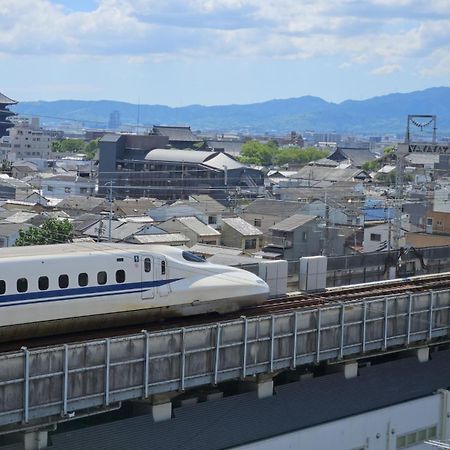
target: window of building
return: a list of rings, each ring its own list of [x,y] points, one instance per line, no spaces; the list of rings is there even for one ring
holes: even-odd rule
[[[433,219],[431,218],[427,218],[427,225],[432,225],[433,223]]]
[[[87,188],[85,187],[80,187],[80,193],[82,194],[87,193]]]
[[[116,282],[119,283],[123,283],[125,280],[125,271],[121,269],[116,271]]]
[[[370,235],[370,239],[371,241],[375,241],[380,242],[381,240],[381,236],[380,234],[372,233]]]
[[[17,291],[20,292],[26,292],[28,289],[28,282],[26,278],[19,278],[17,281]]]
[[[302,238],[303,242],[307,242],[307,233],[305,230],[302,234]]]
[[[398,450],[407,448],[419,444],[428,439],[435,439],[437,436],[437,426],[431,426],[431,427],[419,429],[397,437],[396,442],[396,447]]]
[[[255,249],[256,247],[256,239],[246,239],[245,242],[245,249]]]
[[[47,276],[40,276],[38,280],[38,286],[39,290],[47,290],[49,287],[49,280]]]
[[[78,276],[78,282],[79,286],[83,287],[88,285],[88,274],[86,273],[80,273]]]
[[[65,192],[66,193],[71,193],[71,188],[70,187],[66,187],[64,188]]]
[[[149,258],[145,258],[144,261],[144,271],[146,272],[150,272],[151,270],[151,259]]]
[[[6,291],[6,282],[4,280],[0,280],[0,295],[5,293]]]
[[[208,224],[211,225],[217,224],[217,217],[215,216],[208,216]]]
[[[99,285],[103,285],[106,284],[107,280],[107,273],[104,271],[99,271],[97,275],[97,282]]]
[[[166,263],[165,261],[161,261],[161,275],[165,275],[166,273]]]
[[[255,217],[254,222],[254,226],[257,227],[261,227],[261,219],[256,219]]]
[[[58,284],[61,289],[67,288],[69,284],[69,278],[67,274],[63,274],[59,276],[58,280]]]
[[[53,186],[48,186],[47,189],[49,192],[53,192]]]

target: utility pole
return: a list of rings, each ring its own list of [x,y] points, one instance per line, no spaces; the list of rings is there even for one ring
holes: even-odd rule
[[[108,219],[109,225],[108,238],[108,242],[112,242],[112,228],[113,208],[113,191],[112,193],[113,186],[113,182],[111,181],[105,184],[109,186],[109,221]]]

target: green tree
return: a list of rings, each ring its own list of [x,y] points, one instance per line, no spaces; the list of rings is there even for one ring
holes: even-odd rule
[[[379,160],[374,160],[372,161],[368,161],[364,163],[363,162],[362,168],[367,171],[373,171],[379,168],[380,162],[379,164]]]
[[[51,218],[45,221],[40,227],[33,227],[26,230],[19,230],[19,236],[15,243],[15,246],[44,245],[50,244],[70,242],[73,236],[73,225],[66,219],[61,220],[57,219]]]
[[[326,150],[322,150],[312,147],[304,149],[299,147],[289,147],[287,148],[279,149],[275,157],[275,164],[282,165],[291,163],[302,164],[306,164],[309,162],[324,158],[328,156],[329,152]]]
[[[83,153],[86,155],[87,159],[94,159],[96,153],[99,148],[99,139],[97,139],[90,141],[85,147]]]
[[[265,144],[254,140],[250,140],[243,144],[239,160],[245,164],[254,164],[266,166],[269,166],[273,164],[274,157],[277,151],[277,147],[273,144]]]
[[[52,143],[52,149],[54,152],[75,153],[84,153],[87,145],[83,139],[77,139],[68,138],[60,141],[56,141]]]

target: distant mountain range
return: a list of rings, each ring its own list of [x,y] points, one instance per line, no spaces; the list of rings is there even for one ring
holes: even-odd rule
[[[271,100],[266,102],[243,105],[202,106],[196,105],[181,107],[171,107],[159,105],[139,105],[108,100],[92,101],[66,100],[50,101],[20,102],[11,109],[22,115],[39,116],[45,125],[56,125],[62,122],[73,122],[89,128],[106,128],[111,111],[119,111],[122,124],[131,128],[136,126],[138,122],[141,126],[164,125],[190,125],[193,130],[262,133],[281,133],[310,130],[329,132],[334,131],[341,133],[370,134],[405,133],[407,114],[437,114],[438,135],[442,136],[450,134],[450,87],[437,87],[420,91],[402,94],[396,93],[372,98],[365,100],[349,100],[336,104],[317,97],[307,96],[296,98]]]

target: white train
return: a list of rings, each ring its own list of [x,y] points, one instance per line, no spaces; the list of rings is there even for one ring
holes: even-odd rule
[[[130,324],[136,324],[159,318],[217,312],[221,313],[240,309],[244,306],[262,303],[267,299],[269,290],[265,282],[253,274],[243,270],[209,263],[193,254],[174,247],[154,245],[143,246],[105,243],[91,244],[77,243],[0,249],[0,341],[4,341]]]

